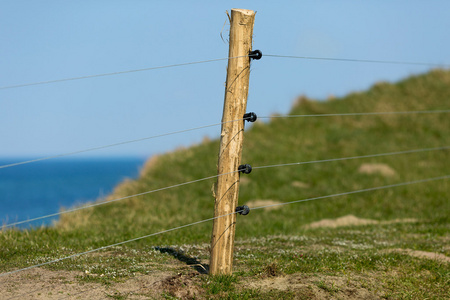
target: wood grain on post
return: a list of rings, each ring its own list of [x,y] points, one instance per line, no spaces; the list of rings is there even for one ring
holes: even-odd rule
[[[249,87],[250,61],[248,55],[252,48],[252,40],[255,12],[251,10],[239,9],[231,9],[229,48],[229,55],[224,103],[218,166],[218,175],[227,174],[218,177],[215,187],[215,206],[214,217],[226,216],[214,219],[211,243],[210,274],[215,275],[232,273],[232,266],[236,218],[235,209],[238,205],[239,179],[238,167],[241,163],[241,157],[243,142],[244,121],[233,121],[242,119],[246,111],[248,91]]]

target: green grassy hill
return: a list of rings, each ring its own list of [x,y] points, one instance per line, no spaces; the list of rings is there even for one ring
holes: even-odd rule
[[[407,294],[397,293],[412,288],[413,297],[426,295],[439,298],[448,292],[448,264],[436,262],[424,264],[422,260],[390,251],[397,248],[438,253],[449,257],[450,226],[449,179],[433,181],[282,206],[275,209],[258,209],[237,218],[236,241],[236,269],[240,277],[275,276],[297,273],[328,276],[349,276],[350,280],[372,271],[376,280],[367,283],[367,289],[373,292],[377,283],[380,269],[387,273],[404,272],[393,281],[387,280],[379,295],[388,298],[401,298]],[[270,120],[258,121],[245,130],[243,161],[255,167],[384,153],[408,150],[450,146],[450,117],[448,113],[278,118],[275,114]],[[62,215],[55,227],[27,231],[5,230],[0,235],[0,272],[30,265],[24,262],[44,261],[43,257],[58,257],[123,241],[213,217],[214,198],[211,191],[215,178]],[[250,208],[268,203],[280,203],[442,176],[450,174],[450,150],[439,150],[414,153],[309,164],[255,169],[248,175],[241,175],[239,204],[248,204]],[[437,110],[450,109],[450,71],[436,70],[426,74],[412,77],[394,84],[378,83],[367,91],[325,101],[315,101],[301,96],[292,108],[291,115]],[[216,175],[218,139],[150,158],[137,180],[125,182],[116,189],[110,200]],[[120,250],[134,257],[130,251],[147,251],[163,245],[200,245],[201,250],[186,253],[207,261],[212,222],[205,223],[123,245]],[[357,227],[309,228],[305,225],[325,219],[334,219],[348,215],[371,220],[372,224]],[[201,285],[211,297],[241,297],[234,287],[240,284],[234,276],[230,283],[216,282],[219,290],[214,290],[207,284]],[[324,279],[311,285],[330,296],[339,295],[344,287],[334,290],[330,282]],[[246,289],[249,298],[290,296],[293,291],[252,294],[254,290]],[[55,269],[81,270],[85,267],[62,262],[48,267]],[[294,264],[293,255],[309,255],[312,260]],[[117,268],[127,268],[117,261]],[[323,249],[340,249],[328,253]],[[428,295],[425,287],[433,286]],[[92,258],[85,258],[85,263],[92,262]],[[124,271],[123,279],[131,275]],[[407,260],[409,267],[402,267]],[[427,270],[426,277],[420,270]]]
[[[259,122],[245,132],[243,162],[256,167],[278,164],[347,157],[450,145],[450,119],[448,113],[436,114],[422,114],[293,118],[274,118],[268,123]],[[415,154],[396,155],[376,158],[263,169],[257,169],[244,177],[240,192],[240,204],[262,199],[284,202],[445,175],[450,174],[449,151],[431,151]],[[296,233],[302,225],[324,218],[331,218],[350,214],[381,220],[410,217],[425,219],[448,219],[449,213],[447,181],[435,182],[302,204],[285,206],[275,213],[260,211],[238,220],[238,236],[247,237],[271,234]],[[109,232],[113,227],[115,234],[133,236],[212,217],[214,198],[211,189],[215,179],[134,198],[109,205],[105,205],[92,210],[63,216],[60,226],[65,228],[84,227]],[[301,97],[291,111],[291,115],[366,112],[409,111],[446,109],[450,100],[450,76],[449,72],[435,71],[425,75],[413,77],[393,85],[386,83],[379,83],[366,92],[352,94],[344,98],[323,102],[314,101]],[[126,196],[215,175],[217,162],[218,141],[210,141],[153,158],[146,166],[138,180],[124,184],[110,199]],[[166,236],[158,237],[159,241],[182,242],[208,242],[210,223],[187,230],[175,239]],[[385,164],[394,172],[389,177],[380,173],[364,174],[358,171],[362,164],[369,163]]]

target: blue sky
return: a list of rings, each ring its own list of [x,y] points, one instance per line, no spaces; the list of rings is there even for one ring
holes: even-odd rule
[[[228,36],[225,11],[235,7],[256,10],[253,47],[267,54],[422,62],[450,65],[450,1],[415,1],[411,0],[379,1],[296,1],[279,3],[256,1],[121,1],[0,1],[0,87],[58,79],[227,57],[228,46],[219,35]],[[211,63],[9,89],[0,89],[0,157],[11,156],[35,158],[64,153],[216,123],[221,121],[227,61]],[[263,117],[275,112],[287,113],[296,97],[301,95],[324,100],[330,95],[341,96],[353,91],[364,90],[378,81],[396,81],[408,76],[428,71],[432,67],[422,66],[377,64],[265,57],[252,63],[248,109]],[[221,129],[217,127],[86,153],[90,156],[147,156],[200,142],[204,136],[217,137]]]

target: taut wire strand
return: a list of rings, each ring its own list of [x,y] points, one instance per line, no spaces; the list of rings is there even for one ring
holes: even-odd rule
[[[171,135],[183,133],[187,132],[206,128],[220,125],[231,122],[235,122],[245,120],[245,118],[241,119],[235,120],[225,122],[202,126],[173,132],[141,138],[117,143],[96,147],[71,152],[44,157],[26,161],[18,162],[0,166],[0,169],[5,168],[17,166],[36,162],[68,156],[97,150],[133,143],[142,141],[152,139],[163,137]]]
[[[253,210],[266,208],[291,204],[310,201],[328,198],[347,195],[371,191],[373,191],[396,187],[403,186],[420,183],[445,179],[449,179],[450,175],[446,175],[444,176],[424,179],[407,182],[400,183],[389,185],[383,186],[364,189],[348,192],[339,193],[330,195],[322,196],[311,198],[292,201],[287,202],[268,205],[251,208],[249,209]]]
[[[2,226],[3,228],[7,228],[22,224],[31,222],[47,218],[52,217],[85,209],[98,206],[115,202],[131,198],[145,195],[170,189],[203,181],[234,173],[239,172],[239,171],[232,172],[211,176],[174,185],[161,188],[153,190],[131,195],[107,201],[99,202],[88,205],[75,208],[51,214],[13,223],[7,224]]]
[[[0,274],[0,277],[10,275],[19,272],[47,265],[58,262],[64,260],[77,257],[83,255],[95,252],[113,247],[136,241],[161,234],[173,231],[191,226],[210,221],[216,218],[224,217],[236,213],[234,212],[227,215],[220,216],[203,220],[173,228],[165,230],[155,233],[140,237],[121,242],[105,246],[87,251],[81,253],[77,253],[72,255],[47,262],[25,268],[12,271],[6,273]]]
[[[214,59],[199,61],[183,63],[175,64],[160,66],[145,68],[129,70],[114,72],[99,74],[90,75],[75,77],[67,78],[52,80],[37,82],[29,83],[14,85],[0,87],[0,90],[18,88],[30,86],[48,84],[69,81],[85,79],[100,77],[110,76],[123,74],[154,70],[168,68],[178,67],[197,64],[207,63],[225,60],[245,57],[249,57],[249,55],[245,56],[240,56]]]
[[[284,115],[262,116],[257,117],[261,119],[282,118],[287,118],[310,117],[323,117],[346,116],[355,116],[378,115],[384,115],[407,114],[421,114],[444,113],[450,113],[450,109],[445,110],[437,110],[415,111],[402,111],[380,112],[372,112],[350,113],[342,113],[320,114],[314,114],[292,115]]]
[[[258,169],[278,167],[287,166],[299,165],[308,164],[319,163],[339,161],[356,159],[369,158],[386,156],[393,155],[408,154],[429,151],[447,150],[450,149],[450,146],[442,146],[444,147],[429,148],[417,149],[409,150],[394,152],[375,154],[358,156],[350,157],[339,158],[319,160],[311,161],[299,162],[279,164],[272,165],[260,166],[252,167],[252,169]]]
[[[268,54],[263,55],[267,57],[284,58],[298,59],[313,60],[319,60],[336,61],[351,62],[370,63],[387,64],[410,65],[416,65],[436,67],[450,67],[450,64],[442,64],[422,62],[400,61],[381,60],[361,59],[341,58],[321,57],[299,56],[282,55]]]
[[[227,214],[211,218],[206,219],[188,224],[169,229],[143,236],[124,241],[79,253],[68,256],[47,262],[12,271],[0,274],[0,278],[1,277],[9,275],[23,271],[47,265],[83,255],[95,252],[117,246],[154,236],[173,231],[210,221],[220,218],[239,213],[239,211]],[[388,185],[370,188],[347,192],[311,198],[299,200],[276,204],[263,206],[252,208],[253,210],[276,206],[285,205],[303,202],[316,200],[347,195],[371,191],[379,190],[396,187],[439,180],[446,179],[450,178],[450,175],[446,175],[444,176],[424,179]]]

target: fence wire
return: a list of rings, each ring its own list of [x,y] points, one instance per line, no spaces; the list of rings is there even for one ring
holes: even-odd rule
[[[106,204],[112,203],[123,200],[145,195],[170,189],[195,183],[211,179],[230,174],[238,172],[239,171],[233,171],[235,172],[226,173],[218,175],[212,176],[207,177],[195,180],[173,185],[157,189],[144,192],[123,197],[107,201],[97,202],[92,204],[71,209],[62,211],[55,213],[42,216],[31,219],[26,220],[8,224],[2,227],[7,228],[35,221],[41,220],[47,218],[58,216],[64,214],[73,212],[98,206]]]
[[[313,114],[291,115],[283,115],[263,116],[257,118],[263,119],[284,118],[293,118],[316,117],[325,117],[348,116],[360,116],[383,115],[388,115],[411,114],[427,114],[450,113],[450,109],[445,110],[437,110],[415,111],[402,111],[380,112],[372,112],[350,113],[341,113],[319,114]]]
[[[263,55],[267,57],[282,58],[294,59],[313,60],[338,61],[343,62],[369,63],[383,64],[406,65],[429,66],[430,67],[450,67],[450,64],[443,64],[424,62],[403,61],[391,60],[379,60],[365,59],[343,58],[321,57],[301,56],[285,55],[267,54]]]
[[[385,156],[405,154],[418,153],[427,151],[431,151],[446,150],[450,149],[450,146],[442,146],[444,147],[429,148],[417,149],[401,151],[384,153],[378,154],[374,154],[358,156],[339,158],[327,159],[321,160],[317,160],[301,162],[286,163],[262,166],[257,166],[251,168],[253,169],[259,169],[279,167],[288,166],[300,165],[309,164],[319,163],[332,162],[348,160],[379,157]]]
[[[25,161],[18,162],[0,166],[0,169],[12,167],[27,164],[58,158],[79,154],[109,148],[127,144],[139,142],[152,139],[188,132],[202,129],[222,125],[228,123],[242,121],[248,118],[243,118],[241,119],[224,122],[207,125],[202,126],[193,128],[176,131],[157,135],[142,138],[110,144],[91,148],[84,149],[66,153],[34,159]]]
[[[68,81],[87,79],[93,78],[117,75],[147,71],[161,69],[178,67],[199,64],[214,62],[245,57],[250,57],[250,54],[245,56],[241,56],[213,59],[200,61],[190,62],[175,64],[160,66],[129,70],[98,74],[74,77],[36,82],[5,86],[1,87],[0,86],[0,90],[18,88],[39,85],[57,83]]]

